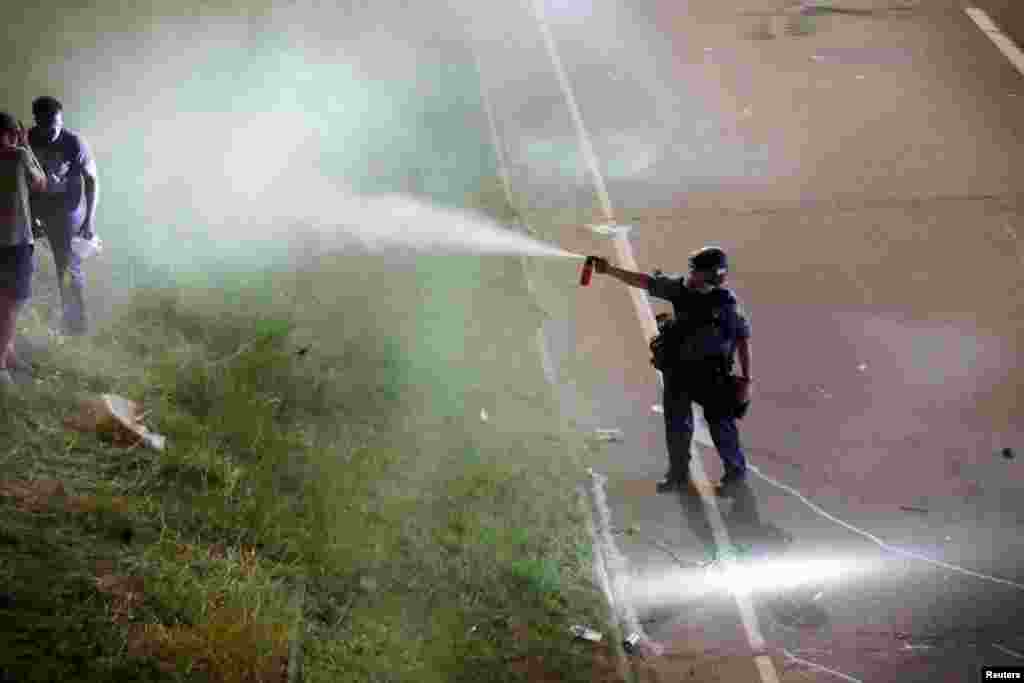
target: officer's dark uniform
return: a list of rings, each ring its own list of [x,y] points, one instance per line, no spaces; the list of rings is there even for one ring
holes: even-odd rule
[[[691,441],[694,429],[691,400],[701,405],[713,442],[723,461],[727,479],[742,478],[746,472],[746,463],[736,424],[734,388],[729,380],[737,339],[749,338],[751,332],[749,320],[733,293],[726,288],[717,287],[705,294],[685,287],[685,277],[670,277],[657,273],[650,278],[649,295],[672,302],[677,324],[687,325],[688,333],[680,345],[677,362],[663,370],[664,386],[663,406],[670,466],[666,480],[677,483],[688,480]]]

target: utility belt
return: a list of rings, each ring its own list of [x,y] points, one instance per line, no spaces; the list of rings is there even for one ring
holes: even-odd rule
[[[703,359],[696,360],[683,360],[677,362],[667,370],[672,375],[684,378],[689,378],[691,383],[715,384],[713,385],[725,384],[731,376],[732,370],[732,360],[721,356],[714,356]]]
[[[696,399],[707,409],[710,404],[737,418],[744,418],[749,408],[749,401],[741,402],[738,397],[738,378],[732,375],[732,362],[730,358],[716,356],[697,361],[686,361],[675,364],[666,374],[666,383],[693,393]]]

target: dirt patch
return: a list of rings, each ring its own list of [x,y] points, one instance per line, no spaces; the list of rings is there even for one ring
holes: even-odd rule
[[[95,578],[96,588],[102,593],[112,597],[111,618],[113,622],[119,625],[126,625],[132,620],[134,609],[143,602],[145,583],[141,577],[129,576],[120,576],[112,574],[104,574]]]
[[[0,482],[0,497],[13,498],[17,509],[26,512],[40,513],[50,509],[52,500],[62,501],[66,499],[66,494],[62,481],[49,479],[41,479],[32,481],[6,481]]]

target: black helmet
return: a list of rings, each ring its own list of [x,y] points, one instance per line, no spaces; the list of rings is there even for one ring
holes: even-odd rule
[[[690,270],[712,271],[717,275],[724,275],[728,270],[728,262],[726,254],[721,248],[713,246],[707,246],[691,254],[689,258]]]

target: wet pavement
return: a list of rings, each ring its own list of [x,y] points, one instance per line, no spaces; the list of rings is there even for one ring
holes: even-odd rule
[[[589,288],[574,291],[575,265],[536,263],[531,276],[549,315],[544,336],[565,409],[583,429],[620,428],[625,439],[596,449],[591,465],[605,477],[615,543],[629,563],[623,591],[648,636],[668,649],[638,666],[647,680],[762,680],[732,591],[747,590],[779,680],[974,681],[982,665],[1024,663],[1024,553],[1021,461],[1001,455],[1024,442],[1021,416],[1022,280],[1024,79],[954,2],[886,3],[857,0],[802,14],[782,4],[697,1],[604,3],[557,1],[543,7],[601,174],[594,178],[530,2],[488,8],[488,16],[467,19],[520,210],[534,229],[569,250],[615,256],[610,240],[580,226],[606,218],[597,186],[603,181],[617,221],[630,224],[629,243],[641,269],[683,270],[687,252],[712,241],[727,247],[735,264],[730,283],[752,315],[755,401],[741,428],[755,474],[745,490],[716,504],[740,556],[731,574],[705,564],[716,550],[707,508],[696,493],[657,495],[653,485],[666,466],[659,388],[627,286],[598,276]],[[695,445],[710,480],[718,480],[722,468],[713,448]]]

